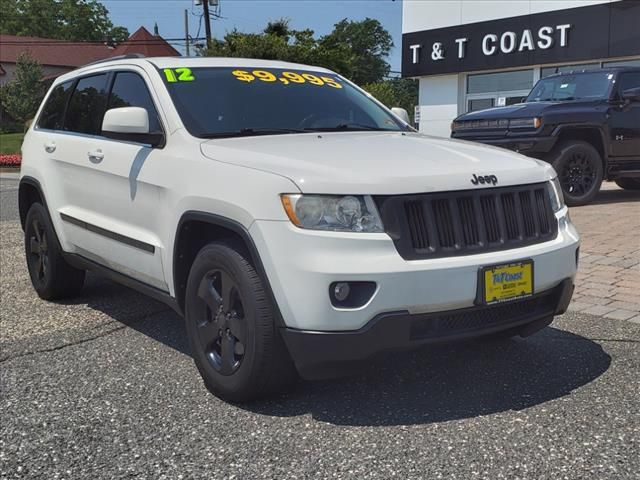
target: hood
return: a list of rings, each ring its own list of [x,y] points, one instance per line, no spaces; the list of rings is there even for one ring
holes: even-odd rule
[[[456,119],[457,121],[476,120],[489,120],[500,119],[523,118],[527,118],[540,116],[549,108],[561,102],[532,102],[530,103],[521,103],[509,106],[501,107],[497,107],[471,112],[461,115]]]
[[[430,137],[415,133],[389,132],[342,132],[338,133],[317,133],[248,137],[210,140],[202,143],[201,149],[206,158],[256,169],[286,177],[293,181],[303,193],[346,194],[400,194],[484,188],[488,185],[475,185],[470,182],[473,176],[495,175],[498,180],[496,187],[545,181],[554,175],[552,167],[537,161],[503,149],[467,142]]]

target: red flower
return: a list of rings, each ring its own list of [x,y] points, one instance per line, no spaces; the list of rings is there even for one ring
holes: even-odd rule
[[[0,167],[3,166],[20,166],[22,157],[18,154],[0,154]]]

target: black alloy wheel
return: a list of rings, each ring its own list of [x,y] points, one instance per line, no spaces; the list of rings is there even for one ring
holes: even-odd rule
[[[285,389],[295,382],[297,373],[282,339],[276,322],[279,314],[266,289],[263,278],[259,275],[242,247],[229,243],[213,242],[201,247],[190,268],[185,291],[185,324],[193,358],[207,388],[217,396],[228,401],[239,402],[254,400]]]
[[[26,260],[30,278],[33,286],[39,296],[46,300],[57,300],[78,295],[82,289],[85,277],[85,271],[71,266],[66,261],[46,208],[41,203],[33,203],[28,211],[25,220],[24,243]]]
[[[239,288],[228,273],[220,269],[209,271],[203,278],[198,288],[197,296],[200,302],[198,329],[197,334],[203,351],[214,369],[222,375],[227,376],[236,372],[241,365],[244,358],[246,337],[246,323],[243,304]]]
[[[586,204],[592,201],[599,191],[603,178],[603,164],[599,153],[591,144],[580,140],[569,140],[559,144],[554,151],[555,158],[553,159],[552,164],[556,170],[565,201],[568,206],[577,206]]]
[[[559,174],[559,179],[563,190],[574,196],[582,197],[589,193],[593,188],[596,178],[596,173],[595,168],[586,151],[579,150],[574,152],[565,164],[563,169]]]
[[[38,217],[34,217],[27,226],[26,237],[28,240],[28,261],[29,269],[33,274],[37,282],[42,283],[46,282],[46,278],[49,271],[49,267],[50,263],[47,233],[44,226]]]

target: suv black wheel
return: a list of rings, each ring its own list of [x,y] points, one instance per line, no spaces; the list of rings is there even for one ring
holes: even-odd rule
[[[83,287],[85,276],[85,271],[74,268],[65,261],[47,211],[41,203],[34,203],[30,208],[27,214],[25,224],[25,251],[28,269],[32,284],[38,295],[44,300],[56,300],[71,297],[77,295]]]
[[[567,141],[559,145],[556,149],[556,155],[552,163],[557,173],[566,204],[570,206],[577,206],[586,204],[592,201],[599,191],[603,178],[603,167],[602,160],[597,150],[587,142],[581,141]]]
[[[216,395],[228,401],[240,402],[255,399],[283,389],[292,383],[296,377],[295,369],[275,324],[275,313],[260,277],[253,267],[241,253],[228,245],[213,243],[202,248],[194,261],[188,278],[185,302],[185,315],[187,332],[194,360],[207,388]]]
[[[620,187],[626,190],[640,190],[640,178],[620,178],[615,180],[615,183]]]

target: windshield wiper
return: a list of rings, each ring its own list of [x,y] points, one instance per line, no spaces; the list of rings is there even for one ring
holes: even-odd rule
[[[307,130],[288,128],[257,127],[256,127],[254,128],[245,128],[234,131],[222,132],[206,133],[199,135],[199,137],[212,139],[217,138],[227,138],[248,136],[269,135],[295,133],[308,133]]]
[[[335,126],[329,127],[313,127],[305,128],[305,131],[332,132],[335,131],[397,131],[392,129],[387,129],[379,127],[368,125],[353,123],[348,124],[344,123]]]

